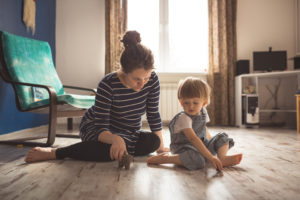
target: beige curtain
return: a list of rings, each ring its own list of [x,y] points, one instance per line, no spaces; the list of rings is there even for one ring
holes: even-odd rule
[[[122,44],[120,41],[127,28],[127,0],[105,0],[105,46],[106,44],[105,51],[106,51],[105,56],[105,74],[118,70],[120,67],[120,56],[122,52],[123,48]]]
[[[235,118],[234,101],[234,80],[236,56],[236,20],[237,0],[208,0],[209,10],[209,69],[208,82],[212,89],[212,94],[211,103],[208,107],[208,111],[210,115],[212,125],[234,125]]]

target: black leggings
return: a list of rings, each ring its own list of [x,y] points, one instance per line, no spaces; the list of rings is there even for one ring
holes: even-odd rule
[[[110,157],[110,150],[111,144],[107,144],[99,141],[85,141],[81,142],[65,147],[56,149],[56,158],[59,159],[70,158],[78,160],[89,161],[112,161]],[[134,156],[141,156],[146,155],[153,152],[159,148],[160,144],[160,139],[156,134],[152,133],[141,133],[139,139],[136,144]]]

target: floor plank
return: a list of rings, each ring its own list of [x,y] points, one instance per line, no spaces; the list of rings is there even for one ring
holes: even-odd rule
[[[243,152],[243,159],[240,165],[224,169],[223,176],[217,176],[216,171],[209,165],[202,170],[190,171],[174,165],[146,166],[146,157],[136,157],[130,170],[118,169],[117,162],[102,163],[98,162],[85,162],[68,159],[42,162],[31,164],[24,163],[24,158],[30,147],[19,148],[13,145],[0,145],[0,200],[13,199],[45,199],[49,200],[66,199],[151,199],[265,199],[299,199],[300,193],[300,134],[296,134],[296,130],[282,129],[243,129],[223,127],[210,127],[212,135],[221,132],[227,132],[235,141],[235,145],[228,154]],[[55,146],[65,146],[79,141],[79,139],[56,138]],[[166,128],[164,133],[165,143],[169,144],[169,134]]]

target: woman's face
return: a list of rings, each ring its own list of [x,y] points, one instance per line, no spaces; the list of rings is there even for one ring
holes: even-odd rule
[[[126,84],[132,89],[136,91],[140,91],[149,80],[151,75],[152,69],[148,70],[143,69],[142,67],[131,72],[126,74]]]

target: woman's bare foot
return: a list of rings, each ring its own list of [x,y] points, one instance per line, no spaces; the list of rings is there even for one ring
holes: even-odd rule
[[[220,158],[221,161],[224,167],[227,167],[236,165],[240,163],[242,159],[242,154],[235,154],[237,155],[225,156],[224,158]]]
[[[29,163],[41,161],[50,160],[56,159],[56,153],[55,155],[56,149],[57,148],[48,148],[36,147],[32,149],[28,152],[28,153],[25,159],[23,160],[28,163]]]

